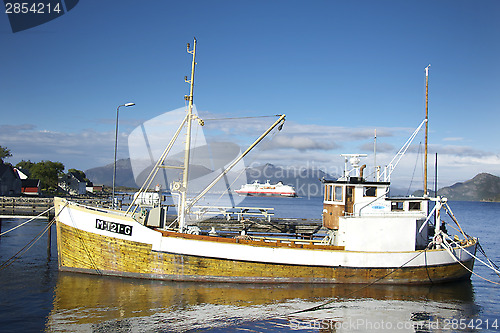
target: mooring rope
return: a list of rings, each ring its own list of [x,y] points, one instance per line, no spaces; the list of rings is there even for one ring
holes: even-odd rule
[[[34,245],[50,228],[56,221],[56,219],[64,208],[65,208],[68,203],[66,203],[64,207],[60,210],[41,232],[36,236],[21,249],[16,254],[0,265],[0,270],[2,270],[9,266],[14,262],[16,261]],[[48,210],[55,208],[53,207]],[[17,255],[20,254],[19,256]]]
[[[48,209],[34,217],[6,231],[2,233],[0,233],[0,236],[2,236],[24,225],[36,219],[42,215],[47,213],[51,210],[55,208],[53,207],[52,207]]]
[[[500,283],[490,280],[474,272],[462,263],[451,251],[451,245],[444,241],[445,247],[447,251],[453,259],[457,262],[469,272],[474,275],[486,281],[496,285],[500,285]],[[454,241],[451,242],[456,245],[467,253],[472,257],[487,267],[491,269],[498,275],[499,275],[500,271],[487,264],[476,256],[463,247],[458,243]],[[491,262],[488,258],[487,259]]]
[[[478,248],[480,252],[481,252],[491,265],[495,267],[496,269],[500,271],[500,267],[497,265],[492,261],[489,258],[486,254],[485,250],[484,250],[478,240]],[[500,274],[497,272],[496,272],[499,277],[500,277]]]
[[[91,264],[94,268],[98,275],[103,275],[103,274],[98,267],[94,260],[90,251],[87,246],[85,241],[83,238],[82,233],[82,229],[78,228],[75,222],[71,213],[71,209],[68,209],[68,214],[71,221],[82,246],[84,249]],[[59,211],[61,212],[69,203],[69,201],[66,201],[66,205]]]
[[[16,254],[0,265],[0,270],[2,270],[9,266],[16,261],[34,245],[49,229],[55,222],[55,218],[54,217],[47,225],[44,229],[21,249]]]
[[[342,297],[346,298],[355,294],[369,287],[386,278],[392,274],[405,266],[410,262],[415,259],[423,253],[424,253],[428,250],[426,249],[420,251],[414,256],[403,264],[387,274],[364,286]],[[309,308],[306,309],[293,312],[290,314],[295,314],[314,311],[324,309],[325,306],[332,303],[336,301],[336,299],[334,299],[319,305]]]

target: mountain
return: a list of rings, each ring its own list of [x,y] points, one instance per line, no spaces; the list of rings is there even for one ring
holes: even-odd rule
[[[124,186],[128,187],[139,188],[138,187],[134,180],[130,159],[121,159],[117,160],[116,167],[116,181],[115,179],[116,186]],[[114,164],[112,163],[107,165],[86,170],[85,173],[88,179],[93,183],[97,185],[103,185],[112,186]]]
[[[336,179],[337,177],[328,174],[318,169],[312,168],[305,168],[283,167],[270,164],[266,164],[254,167],[247,168],[247,182],[250,183],[256,180],[263,183],[268,180],[273,184],[280,181],[285,184],[294,186],[299,196],[322,196],[322,190],[321,179]],[[135,183],[130,159],[122,159],[117,161],[116,182],[116,186],[122,186],[139,188],[141,186]],[[85,171],[87,178],[95,184],[102,184],[112,186],[113,170],[113,164],[109,164],[104,166],[90,169]],[[192,175],[200,174],[199,176],[206,174],[210,171],[202,166],[193,165],[191,168]],[[139,178],[144,178],[150,169],[148,168]]]
[[[495,176],[487,173],[480,173],[473,178],[467,181],[457,183],[451,186],[442,188],[437,192],[441,196],[446,196],[449,200],[466,201],[500,201],[500,177]]]

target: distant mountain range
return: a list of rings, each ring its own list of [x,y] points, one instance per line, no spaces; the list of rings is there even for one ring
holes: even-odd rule
[[[468,181],[456,183],[454,185],[438,190],[438,195],[447,197],[449,200],[464,201],[500,201],[500,177],[486,173],[480,173]]]
[[[446,197],[450,200],[459,201],[487,201],[500,202],[500,177],[486,173],[480,173],[473,178],[464,182],[459,182],[447,187],[442,188],[438,190],[438,195]],[[416,196],[421,196],[424,192],[421,190],[412,193]],[[434,191],[430,191],[429,195],[434,196]]]
[[[321,178],[336,180],[337,176],[328,174],[319,169],[313,168],[294,168],[292,167],[286,168],[270,164],[266,164],[251,168],[247,168],[247,182],[250,183],[256,180],[263,183],[269,180],[272,185],[280,181],[285,184],[294,186],[299,196],[322,196]],[[116,180],[116,186],[123,186],[135,188],[141,187],[135,183],[130,159],[122,159],[117,161]],[[112,186],[113,170],[113,164],[109,164],[102,167],[93,168],[85,171],[86,177],[95,184],[100,184]],[[203,173],[203,167],[194,166],[191,171]]]
[[[123,186],[135,188],[139,188],[135,182],[130,161],[130,159],[121,159],[117,161],[116,168],[116,181],[115,179],[116,186]],[[86,170],[85,173],[88,179],[92,182],[97,185],[103,185],[112,186],[114,164],[112,163],[107,165]]]
[[[337,179],[338,176],[328,174],[319,169],[313,168],[298,168],[277,166],[270,164],[266,164],[247,169],[247,181],[250,183],[256,180],[263,184],[268,180],[273,184],[280,181],[285,184],[294,186],[299,196],[321,196],[322,192],[321,179]],[[495,176],[487,173],[481,173],[466,182],[460,182],[448,187],[441,188],[437,193],[441,196],[446,196],[449,200],[462,201],[496,201],[500,202],[500,177]],[[134,179],[130,159],[117,160],[116,186],[123,186],[135,188],[139,188]],[[113,164],[109,164],[105,166],[94,168],[85,171],[87,178],[96,184],[112,185],[113,171]],[[194,167],[193,172],[202,172],[203,167]],[[413,195],[422,195],[422,191],[416,191]],[[396,195],[394,191],[390,190],[392,195]]]

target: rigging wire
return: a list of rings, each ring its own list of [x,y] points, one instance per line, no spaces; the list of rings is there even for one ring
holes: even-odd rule
[[[409,195],[414,178],[420,155],[421,152],[422,142],[419,143],[419,148],[417,153],[417,157],[416,159],[414,168],[410,182],[407,193],[407,197]],[[425,193],[424,194],[425,196]]]
[[[254,116],[237,117],[219,118],[214,118],[202,119],[205,121],[211,121],[228,120],[232,120],[247,119],[262,118],[279,117],[282,115],[280,114],[275,114],[277,115],[272,115]]]
[[[235,178],[231,184],[228,187],[227,191],[229,193],[230,190],[236,181],[240,178],[244,171],[245,173],[249,167],[244,167]],[[270,134],[270,138],[261,144],[261,148],[263,145],[265,148],[265,144],[271,142],[276,135],[280,130],[281,129],[273,129],[273,130]],[[219,202],[222,199],[223,195],[227,192],[224,192],[216,199],[215,203]],[[267,117],[282,116],[280,115],[276,115],[272,116],[258,116],[261,117]],[[249,117],[247,118],[251,118],[253,117]],[[259,117],[255,117],[253,118],[257,118]]]
[[[236,176],[232,182],[229,186],[227,186],[225,191],[221,193],[219,197],[215,199],[213,203],[214,205],[221,201],[225,194],[230,194],[230,190],[233,186],[240,178],[244,171],[245,173],[249,167],[245,167],[241,169],[241,170]],[[269,136],[270,138],[260,144],[261,148],[263,146],[267,143],[271,142],[276,135],[280,130],[280,128],[276,129],[273,129]],[[223,119],[238,119],[259,118],[267,118],[269,117],[282,116],[278,114],[279,115],[258,116],[250,117],[246,117],[224,118],[220,118],[220,120]],[[203,119],[204,121],[207,120],[212,120],[210,119]]]

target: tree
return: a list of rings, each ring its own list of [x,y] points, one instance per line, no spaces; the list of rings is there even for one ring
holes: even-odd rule
[[[0,161],[3,161],[4,158],[7,158],[12,156],[10,149],[9,149],[6,147],[0,146]]]
[[[42,190],[50,192],[56,192],[58,185],[58,177],[63,174],[64,169],[64,165],[60,162],[45,161],[41,161],[31,166],[30,170],[31,174],[31,178],[39,179],[41,182]]]
[[[73,169],[69,169],[68,172],[73,173],[80,177],[80,178],[86,182],[89,182],[89,180],[86,176],[85,172],[83,171],[72,168]]]
[[[35,165],[36,164],[30,161],[31,160],[25,161],[26,160],[22,160],[16,164],[15,167],[19,169],[24,169],[29,171],[30,173],[31,171],[31,167]]]

